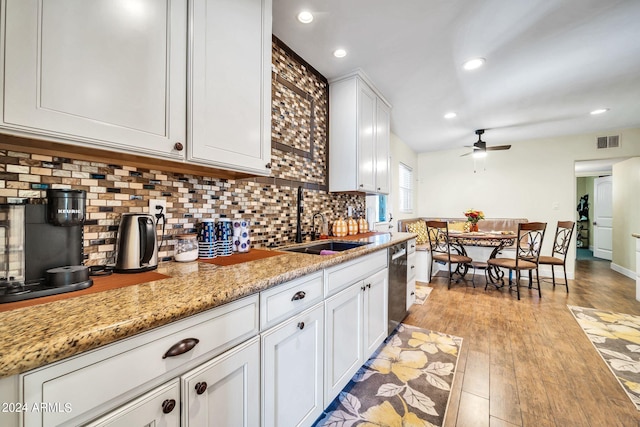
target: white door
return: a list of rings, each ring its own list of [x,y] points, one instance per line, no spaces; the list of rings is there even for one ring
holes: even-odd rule
[[[174,381],[159,387],[134,400],[120,408],[85,426],[87,427],[145,427],[150,426],[179,427],[180,423],[180,391],[179,382],[176,378]]]
[[[386,105],[378,99],[376,103],[376,144],[375,148],[376,170],[376,192],[383,194],[389,194],[390,190],[390,157],[390,111]]]
[[[215,165],[228,169],[243,170],[268,176],[271,150],[271,0],[194,0],[190,15],[192,33],[190,43],[189,78],[189,160]]]
[[[126,1],[100,0],[85,1],[77,0],[23,0],[6,2],[5,35],[3,122],[8,127],[120,150],[180,159],[185,155],[175,147],[176,141],[184,144],[186,133],[186,71],[187,1],[152,0]]]
[[[262,338],[263,350],[262,375],[263,379],[263,412],[262,427],[279,427],[309,425],[322,414],[324,397],[323,390],[324,318],[323,303],[264,333]]]
[[[260,348],[259,337],[255,337],[247,342],[225,353],[189,372],[182,377],[183,425],[189,427],[250,427],[259,425],[260,416],[259,412],[260,406]]]
[[[386,268],[363,280],[366,288],[363,294],[364,300],[364,313],[363,328],[364,348],[365,352],[364,357],[365,361],[374,352],[387,336],[388,328],[388,270]]]
[[[325,301],[325,317],[326,325],[325,340],[326,344],[325,361],[325,394],[324,405],[326,406],[333,400],[349,381],[364,361],[362,332],[363,328],[363,294],[364,282],[360,281]]]
[[[358,80],[358,97],[357,101],[358,109],[358,183],[359,191],[376,192],[375,173],[375,152],[376,98],[375,94],[362,82]]]
[[[593,253],[595,257],[612,260],[612,221],[613,223],[612,190],[613,184],[611,176],[594,179],[594,201],[593,205],[594,209],[593,230],[594,232]]]

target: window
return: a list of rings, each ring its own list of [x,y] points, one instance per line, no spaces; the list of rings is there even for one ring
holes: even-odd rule
[[[368,220],[377,223],[385,223],[389,221],[388,196],[384,195],[368,195],[366,198],[366,203],[368,210]]]
[[[411,213],[413,210],[413,184],[412,169],[402,163],[399,163],[399,208],[400,212]]]

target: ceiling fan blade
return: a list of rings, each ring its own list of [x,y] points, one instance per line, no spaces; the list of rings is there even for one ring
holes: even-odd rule
[[[468,152],[468,153],[463,154],[459,157],[462,157],[467,156],[472,154],[472,152]]]
[[[500,146],[495,146],[487,147],[486,150],[488,151],[492,151],[507,150],[511,148],[511,145],[502,145]]]

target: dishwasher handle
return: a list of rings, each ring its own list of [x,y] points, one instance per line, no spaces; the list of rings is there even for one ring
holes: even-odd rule
[[[393,261],[406,255],[406,248],[402,248],[402,249],[396,252],[392,255],[391,260]]]

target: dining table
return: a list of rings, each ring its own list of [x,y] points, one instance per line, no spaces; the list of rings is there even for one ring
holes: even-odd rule
[[[507,247],[512,246],[517,238],[517,234],[510,231],[493,231],[471,232],[461,232],[450,230],[448,235],[450,244],[454,246],[457,252],[464,256],[468,256],[465,246],[470,246],[489,247],[493,248],[488,258],[489,259],[495,258],[501,251]],[[503,283],[504,272],[498,266],[491,266],[485,261],[475,261],[471,264],[474,268],[481,268],[486,270],[488,279],[490,283],[496,286],[498,282]],[[469,266],[459,264],[456,271],[461,277],[465,276],[468,270]]]

